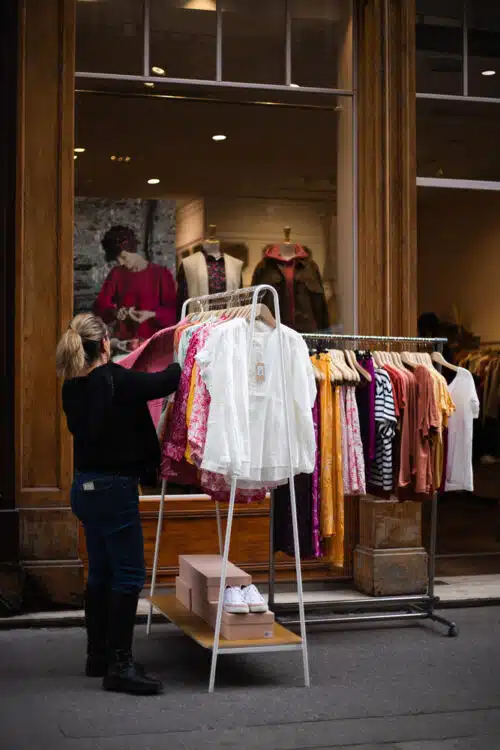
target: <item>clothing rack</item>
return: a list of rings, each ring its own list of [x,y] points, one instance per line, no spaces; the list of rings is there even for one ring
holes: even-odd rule
[[[307,625],[356,623],[361,622],[378,622],[402,620],[431,620],[447,627],[449,637],[458,636],[458,628],[455,623],[436,614],[435,610],[439,599],[435,595],[436,555],[438,506],[437,491],[432,494],[430,544],[428,560],[428,589],[426,595],[391,596],[316,602],[306,605],[309,611],[327,609],[332,612],[338,610],[345,614],[312,617],[305,620]],[[366,343],[375,343],[385,346],[392,344],[409,344],[429,348],[442,353],[444,344],[448,341],[444,338],[432,338],[381,336],[338,334],[303,334],[304,341],[319,344],[331,349],[346,348],[345,344],[354,344],[356,348]],[[269,607],[274,611],[290,612],[290,605],[276,605],[275,598],[274,508],[274,501],[271,495],[270,529]],[[291,617],[281,617],[280,621],[286,625],[294,625],[298,622]]]
[[[185,318],[188,309],[197,308],[199,312],[219,311],[242,306],[242,302],[245,298],[252,304],[249,316],[249,360],[253,341],[259,301],[262,295],[269,293],[273,296],[280,365],[280,377],[285,409],[285,428],[290,472],[289,477],[297,584],[299,619],[301,638],[285,630],[277,623],[274,628],[279,629],[280,637],[274,637],[268,640],[253,640],[232,646],[230,641],[225,641],[221,644],[220,638],[231,536],[238,477],[233,475],[231,482],[229,504],[222,556],[222,563],[215,631],[212,639],[197,636],[194,628],[188,624],[185,616],[178,617],[178,624],[201,645],[212,650],[212,655],[209,684],[209,693],[214,692],[218,656],[229,654],[258,653],[268,653],[272,651],[302,651],[303,661],[304,683],[309,688],[310,681],[304,601],[303,594],[298,525],[294,479],[289,410],[283,349],[283,338],[278,295],[273,287],[266,285],[259,286],[223,293],[188,299],[184,302],[181,319]],[[157,606],[164,615],[174,621],[170,608],[161,606],[160,597],[155,597],[155,591],[164,514],[164,508],[167,482],[163,479],[160,502],[150,596],[150,604],[147,628],[148,635],[151,628],[153,606]],[[220,549],[222,546],[222,525],[219,506],[217,502],[217,523]]]

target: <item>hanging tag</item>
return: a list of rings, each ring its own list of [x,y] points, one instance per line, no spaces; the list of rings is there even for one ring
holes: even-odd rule
[[[256,379],[257,383],[261,384],[265,382],[265,364],[262,362],[258,362],[256,365]]]

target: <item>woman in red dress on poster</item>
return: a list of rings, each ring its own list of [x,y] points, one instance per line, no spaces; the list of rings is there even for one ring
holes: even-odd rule
[[[176,321],[176,288],[172,273],[166,268],[149,261],[137,253],[138,241],[132,229],[122,226],[113,226],[106,232],[101,243],[105,253],[107,262],[113,262],[117,264],[109,273],[94,304],[94,313],[114,328],[113,336],[122,341],[134,341],[136,345],[149,338],[157,331],[174,325]]]

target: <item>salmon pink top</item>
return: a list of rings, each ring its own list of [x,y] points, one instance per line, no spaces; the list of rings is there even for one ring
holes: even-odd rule
[[[172,274],[167,268],[150,262],[144,270],[134,272],[118,265],[112,269],[105,280],[94,306],[94,312],[102,318],[106,324],[115,324],[114,335],[121,340],[127,340],[135,338],[142,340],[150,338],[157,331],[174,325],[176,321],[176,288]],[[152,311],[156,312],[156,317],[139,324],[129,319],[122,321],[116,319],[117,311],[123,307],[134,307],[138,310]]]

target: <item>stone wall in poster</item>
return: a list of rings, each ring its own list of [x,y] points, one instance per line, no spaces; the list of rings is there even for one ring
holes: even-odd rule
[[[101,239],[107,230],[114,225],[128,226],[136,232],[139,242],[140,252],[153,262],[167,266],[175,275],[176,255],[176,200],[149,201],[142,199],[111,200],[102,198],[75,198],[74,265],[74,306],[75,314],[90,310],[99,291],[110,269],[105,259],[101,244]]]

